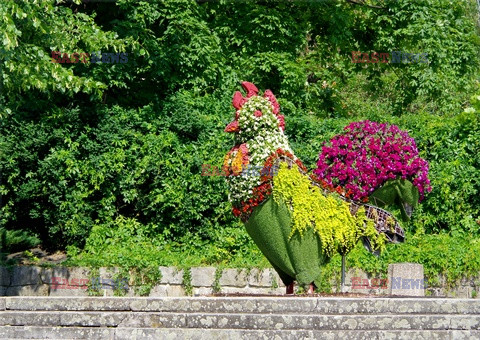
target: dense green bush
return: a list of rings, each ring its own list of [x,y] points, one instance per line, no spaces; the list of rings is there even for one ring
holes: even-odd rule
[[[224,127],[224,122],[208,114],[209,110],[223,109],[213,105],[219,101],[208,99],[209,107],[202,105],[202,100],[191,101],[184,93],[164,106],[167,111],[171,106],[172,112],[161,119],[148,106],[138,110],[127,110],[115,107],[98,113],[99,119],[95,126],[81,124],[80,110],[62,110],[57,117],[42,117],[41,121],[19,124],[10,124],[6,130],[17,139],[7,140],[9,153],[0,158],[3,169],[11,174],[3,183],[5,204],[2,216],[7,226],[34,230],[47,242],[82,245],[94,225],[114,227],[117,217],[132,218],[141,223],[151,235],[162,234],[180,237],[190,232],[207,236],[223,225],[235,224],[227,203],[224,179],[220,177],[206,177],[200,175],[202,163],[220,166],[228,143],[224,135],[224,148],[214,132]],[[50,131],[45,127],[53,119],[57,120],[57,128]],[[173,130],[177,130],[181,140]]]

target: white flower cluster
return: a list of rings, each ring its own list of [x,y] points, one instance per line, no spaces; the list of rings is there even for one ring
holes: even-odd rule
[[[272,133],[265,129],[261,129],[257,137],[246,143],[248,147],[250,155],[250,162],[255,165],[259,164],[263,165],[267,158],[274,152],[279,148],[283,149],[285,151],[289,151],[293,153],[290,149],[287,138],[280,129]]]
[[[242,141],[244,141],[258,137],[260,131],[265,129],[272,132],[280,130],[278,121],[276,117],[273,113],[273,108],[268,99],[258,96],[253,96],[247,101],[239,111],[239,116],[238,121],[240,130],[236,137]],[[255,114],[256,111],[260,111],[262,114],[259,118]]]
[[[253,188],[261,184],[261,180],[260,177],[254,176],[244,176],[238,175],[240,176],[229,176],[227,177],[229,188],[230,195],[230,199],[235,205],[239,205],[241,201],[246,201],[250,198],[253,193]]]
[[[249,166],[257,168],[263,168],[265,162],[269,156],[279,148],[293,153],[289,146],[287,138],[279,126],[279,122],[277,118],[274,114],[272,105],[268,99],[258,96],[252,96],[241,108],[238,113],[239,132],[236,133],[235,139],[236,145],[246,143],[249,153]],[[227,180],[231,194],[230,199],[234,205],[239,206],[241,201],[247,201],[251,196],[253,192],[253,188],[261,184],[261,177],[257,176],[228,176]],[[260,116],[255,115],[256,111],[261,111],[262,115]]]

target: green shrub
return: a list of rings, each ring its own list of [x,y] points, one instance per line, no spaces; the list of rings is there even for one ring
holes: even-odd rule
[[[24,230],[7,230],[4,228],[0,228],[0,253],[11,253],[29,249],[35,247],[39,245],[41,241],[37,236],[30,233]]]
[[[215,134],[226,122],[210,114],[207,107],[202,113],[205,124],[215,126],[208,128],[202,127],[203,131],[199,137],[191,126],[168,123],[177,133],[164,127],[169,116],[155,115],[149,107],[138,110],[127,110],[115,107],[100,112],[98,122],[83,125],[80,110],[63,110],[58,113],[59,117],[42,117],[39,122],[15,123],[4,127],[5,135],[9,136],[7,148],[10,152],[0,154],[0,164],[7,174],[2,184],[5,204],[2,208],[2,219],[6,226],[26,229],[38,233],[46,244],[53,242],[56,246],[70,244],[82,246],[94,225],[107,228],[114,225],[116,217],[134,218],[145,227],[144,233],[154,234],[163,233],[168,237],[181,236],[189,232],[197,233],[208,239],[215,228],[234,223],[226,197],[224,178],[201,176],[201,167],[203,163],[221,166],[227,143],[226,136],[222,146]],[[198,100],[174,106],[179,112],[192,113],[193,105],[198,105]],[[212,111],[219,109],[216,101],[210,99],[207,103]],[[187,128],[192,134],[192,138],[200,138],[199,143],[188,139]],[[55,128],[51,129],[52,120],[56,120]],[[177,132],[185,139],[181,142]],[[62,128],[65,123],[70,129]]]

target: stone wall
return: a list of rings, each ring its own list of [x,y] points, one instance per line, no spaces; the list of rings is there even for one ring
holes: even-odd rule
[[[460,279],[454,286],[449,286],[445,276],[439,276],[434,284],[432,284],[425,278],[422,283],[425,287],[425,296],[440,297],[469,298],[476,298],[480,292],[480,272],[476,277]],[[353,293],[375,295],[388,295],[392,287],[391,277],[387,277],[373,276],[366,273],[359,269],[350,269],[346,274],[346,284],[347,292]],[[337,287],[333,286],[331,291],[337,291]],[[385,286],[381,284],[386,283]],[[388,280],[386,282],[382,280]]]
[[[141,293],[133,280],[121,280],[118,276],[119,270],[114,268],[101,268],[96,271],[82,267],[61,267],[47,268],[32,266],[16,266],[12,268],[0,267],[0,296],[87,296],[91,295],[112,296],[121,292],[125,292],[125,296],[137,296]],[[235,294],[285,294],[285,288],[274,269],[223,269],[212,267],[195,267],[190,269],[190,275],[183,270],[172,267],[159,267],[162,275],[160,282],[150,290],[149,296],[184,296],[189,291],[194,295],[208,295],[216,293]],[[346,291],[351,293],[375,295],[388,295],[391,282],[386,282],[386,278],[370,276],[358,269],[350,269],[346,276]],[[461,280],[456,287],[447,288],[443,278],[439,279],[439,285],[434,287],[426,283],[426,296],[442,296],[464,298],[476,297],[480,287],[480,275],[475,278]],[[332,282],[332,291],[336,292],[340,282]]]
[[[123,281],[115,276],[120,271],[115,268],[101,268],[95,272],[88,268],[80,267],[65,267],[45,268],[33,266],[17,266],[12,268],[0,267],[0,296],[16,296],[20,295],[27,296],[83,296],[96,295],[111,296],[125,289],[125,296],[133,296],[140,295],[133,279],[129,282]],[[217,293],[264,294],[283,294],[286,290],[274,269],[240,269],[217,269],[213,267],[196,267],[190,268],[190,275],[185,275],[184,270],[173,267],[159,267],[162,275],[159,283],[150,290],[150,296],[185,296],[190,286],[192,295],[207,295]]]

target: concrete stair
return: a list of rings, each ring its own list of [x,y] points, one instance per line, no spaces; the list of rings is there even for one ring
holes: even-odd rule
[[[278,297],[194,297],[172,298],[72,297],[0,297],[0,339],[215,339],[480,339],[480,300],[468,299],[408,298],[342,298]]]

